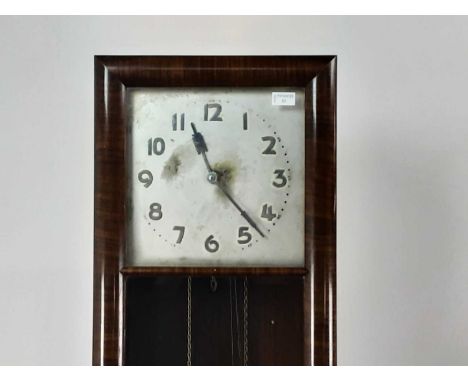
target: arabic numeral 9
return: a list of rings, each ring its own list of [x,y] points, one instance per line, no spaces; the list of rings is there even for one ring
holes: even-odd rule
[[[153,180],[153,176],[150,170],[143,170],[139,172],[138,176],[138,180],[142,183],[143,183],[145,188],[147,188],[152,184]]]

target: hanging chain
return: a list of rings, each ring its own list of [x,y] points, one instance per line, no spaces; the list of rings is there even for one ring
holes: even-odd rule
[[[192,277],[188,275],[187,282],[187,366],[192,366]]]
[[[243,365],[246,366],[248,365],[248,289],[247,276],[244,276],[244,316],[243,314],[244,322],[244,334],[243,343],[244,349],[243,353],[244,359]]]
[[[188,275],[187,282],[187,366],[192,366],[192,277]],[[244,328],[243,333],[243,365],[246,366],[248,365],[248,281],[246,275],[244,278],[243,290],[244,289],[243,324]],[[233,340],[232,327],[233,323],[232,316],[232,280],[230,280],[231,322],[231,347],[233,344]],[[235,294],[237,294],[237,290],[235,290]],[[230,350],[233,354],[233,349]],[[236,300],[236,306],[237,304],[237,298]],[[233,355],[231,353],[232,359]],[[237,309],[237,305],[235,308]]]

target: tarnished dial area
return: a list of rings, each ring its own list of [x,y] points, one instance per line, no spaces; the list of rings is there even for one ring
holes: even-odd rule
[[[257,89],[173,89],[159,88],[155,89],[133,89],[129,91],[128,172],[129,199],[127,204],[128,228],[127,266],[304,266],[304,89],[267,88]],[[287,105],[276,105],[272,98],[273,91],[294,94],[294,102]]]

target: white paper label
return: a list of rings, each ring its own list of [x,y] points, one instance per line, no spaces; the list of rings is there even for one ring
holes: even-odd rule
[[[272,105],[283,106],[294,106],[295,104],[295,92],[272,92]]]

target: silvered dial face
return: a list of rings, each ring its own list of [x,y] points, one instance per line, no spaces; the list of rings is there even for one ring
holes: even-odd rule
[[[155,89],[132,89],[129,95],[129,123],[128,150],[129,154],[128,251],[127,263],[133,266],[304,266],[304,89],[249,88],[181,89],[159,88]],[[282,98],[272,97],[272,92],[287,92]]]

